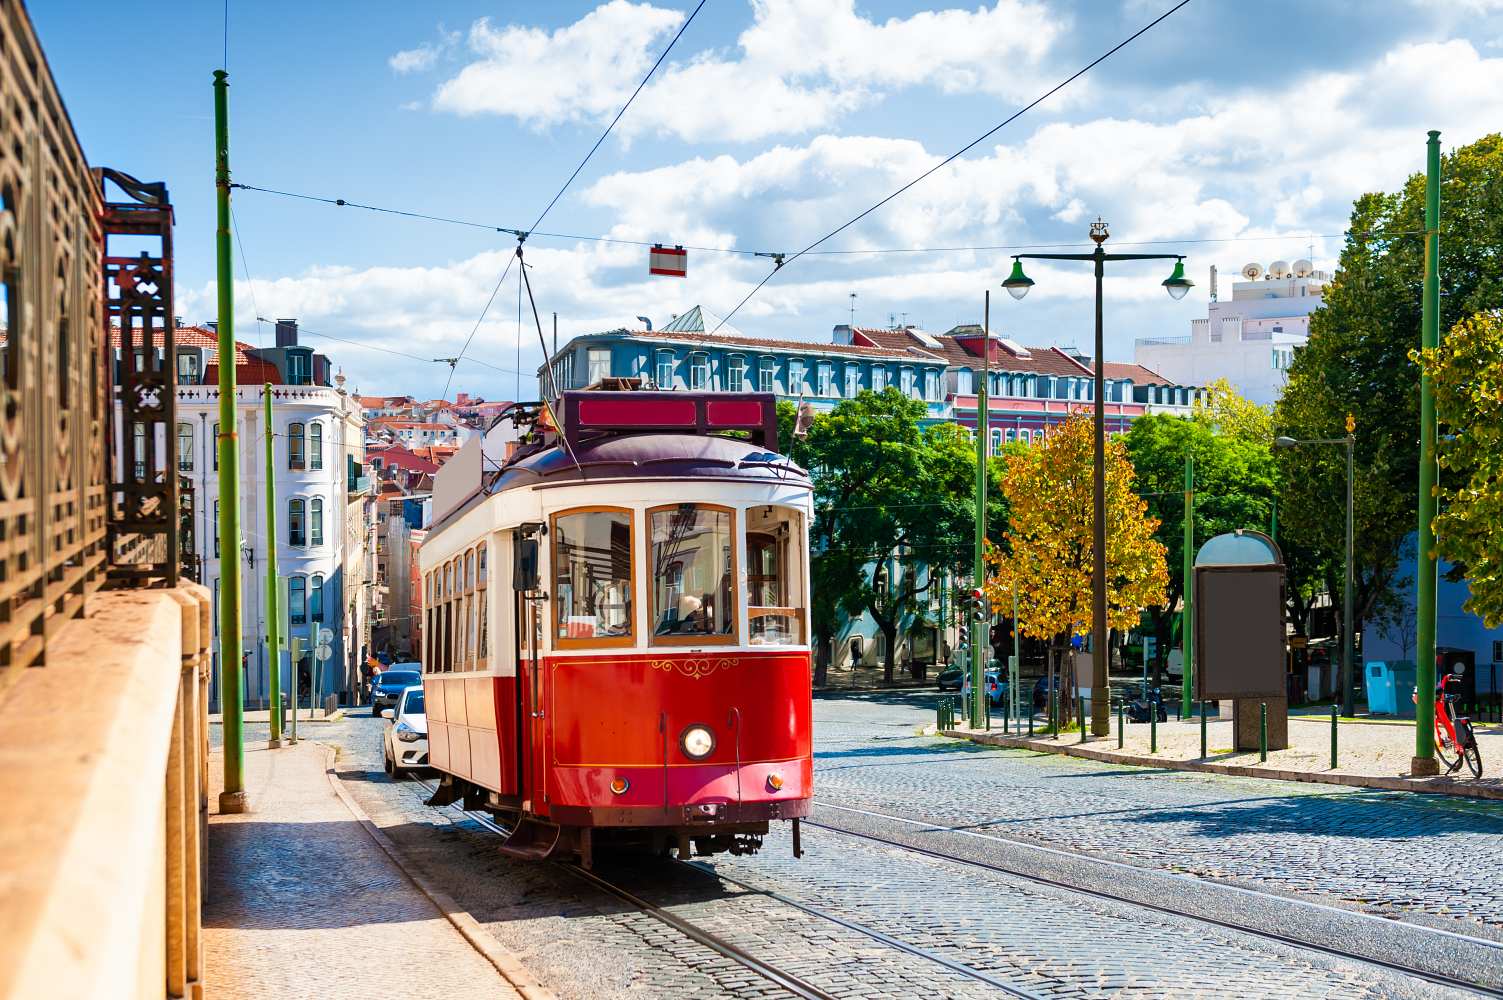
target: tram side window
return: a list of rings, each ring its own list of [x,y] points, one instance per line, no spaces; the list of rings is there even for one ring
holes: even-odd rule
[[[487,623],[488,617],[487,588],[487,543],[483,542],[477,547],[476,601],[478,620],[477,628],[478,634],[476,642],[476,668],[482,670],[487,669],[489,656]]]
[[[633,593],[632,516],[627,510],[595,509],[554,515],[551,528],[554,605],[553,629],[557,646],[631,645],[633,638]]]
[[[651,577],[649,618],[654,642],[672,644],[676,639],[696,643],[734,641],[735,626],[733,535],[732,513],[726,509],[686,503],[649,511],[649,566]]]
[[[749,629],[748,643],[754,645],[778,645],[801,644],[805,641],[804,527],[802,515],[797,511],[779,506],[759,506],[748,509],[746,516],[747,590]]]

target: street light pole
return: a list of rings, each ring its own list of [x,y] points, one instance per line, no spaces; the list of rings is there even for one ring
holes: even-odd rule
[[[1193,284],[1184,274],[1182,254],[1118,254],[1105,252],[1103,245],[1109,237],[1108,224],[1099,219],[1090,226],[1089,236],[1097,245],[1090,254],[1023,254],[1015,256],[1012,273],[1003,285],[1015,299],[1022,299],[1034,283],[1022,272],[1021,259],[1092,261],[1095,275],[1095,332],[1093,432],[1094,440],[1093,485],[1093,560],[1092,647],[1093,653],[1091,733],[1097,736],[1109,735],[1110,725],[1106,564],[1105,449],[1103,306],[1104,264],[1108,261],[1148,260],[1176,260],[1172,275],[1162,283],[1173,299],[1181,299]]]
[[[977,464],[975,494],[974,590],[984,595],[985,585],[984,549],[985,545],[987,498],[987,462],[989,431],[989,400],[987,383],[989,379],[989,289],[984,296],[983,347],[983,362],[977,397]],[[986,652],[989,648],[990,614],[981,615],[980,610],[987,600],[983,596],[970,624],[971,634],[971,726],[976,729],[984,717],[987,694],[985,680]]]

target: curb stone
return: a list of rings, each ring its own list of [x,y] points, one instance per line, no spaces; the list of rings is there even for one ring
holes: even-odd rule
[[[478,921],[447,894],[438,889],[408,861],[400,849],[373,821],[343,787],[335,769],[335,753],[333,748],[325,746],[326,760],[325,773],[336,795],[380,848],[407,877],[434,905],[475,950],[482,955],[525,1000],[557,1000],[556,996],[509,951],[503,948],[487,934]]]
[[[971,733],[954,730],[935,731],[926,726],[925,731],[949,738],[969,741],[974,743],[1051,753],[1131,766],[1311,783],[1319,783],[1503,801],[1503,787],[1473,784],[1444,777],[1426,779],[1287,770],[1277,768],[1215,763],[1095,750],[1088,745],[1072,744],[1053,745],[994,733]]]

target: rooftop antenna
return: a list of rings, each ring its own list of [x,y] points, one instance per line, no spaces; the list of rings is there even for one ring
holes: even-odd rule
[[[906,312],[901,313],[903,323],[903,327],[906,328],[908,324],[907,323],[907,319],[908,313]]]
[[[854,312],[857,295],[855,292],[850,292],[849,295],[850,317],[849,325],[854,329]]]

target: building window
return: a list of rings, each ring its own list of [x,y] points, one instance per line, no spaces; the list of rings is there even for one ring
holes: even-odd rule
[[[806,390],[806,381],[805,377],[806,367],[806,362],[802,360],[790,360],[788,364],[787,395],[803,396]]]
[[[883,392],[886,387],[887,372],[884,366],[878,365],[874,365],[871,371],[871,385],[872,391],[879,393]]]
[[[324,542],[323,521],[323,499],[315,497],[310,502],[309,506],[310,542],[312,546],[322,546]]]
[[[763,358],[759,360],[758,389],[762,392],[775,392],[775,375],[774,360],[770,358]]]
[[[288,609],[289,623],[293,625],[307,624],[306,591],[306,580],[304,576],[297,575],[289,578],[288,583]]]
[[[672,389],[674,385],[674,354],[670,351],[658,351],[656,362],[655,385],[660,389]]]
[[[1013,428],[1008,428],[1005,432],[1004,439],[1006,443],[1013,443],[1016,439],[1016,430]]]
[[[305,501],[295,498],[288,501],[288,544],[292,546],[306,546],[305,519]]]
[[[900,392],[905,396],[912,397],[915,395],[915,374],[912,368],[908,367],[901,367],[899,373]]]
[[[833,395],[833,365],[827,362],[819,362],[816,369],[816,394],[821,397],[827,397]]]
[[[689,374],[690,380],[689,389],[694,390],[703,390],[707,388],[709,367],[708,356],[703,353],[695,352],[690,355],[690,361]]]
[[[219,578],[215,578],[213,582],[212,609],[212,634],[214,638],[218,639],[220,618],[219,610],[220,600],[220,582]]]
[[[216,559],[220,557],[220,540],[219,536],[220,514],[220,501],[216,499],[213,505],[212,535],[213,543],[212,545],[213,555]]]
[[[320,574],[314,574],[311,578],[311,582],[309,598],[309,609],[311,621],[317,623],[325,622],[324,599],[324,577]]]
[[[1003,433],[1001,429],[997,428],[990,428],[990,454],[994,456],[1000,455],[1003,443]]]
[[[593,347],[587,349],[587,385],[597,385],[610,376],[611,352],[609,348],[597,348]]]
[[[290,423],[288,427],[288,468],[292,470],[301,470],[305,468],[305,426],[301,423]]]
[[[684,503],[648,511],[649,552],[651,579],[649,615],[654,643],[734,641],[735,619],[732,512],[726,509]]]
[[[554,515],[551,533],[554,601],[554,638],[557,646],[631,645],[633,641],[633,580],[632,515],[628,510],[596,509]]]
[[[854,398],[859,394],[861,387],[861,373],[859,364],[847,364],[845,371],[845,397]]]
[[[939,386],[939,376],[937,372],[931,370],[924,372],[924,398],[931,401],[936,401],[940,399]]]
[[[725,386],[727,391],[737,392],[744,391],[745,383],[745,361],[742,355],[736,354],[727,356],[725,363]]]
[[[218,470],[219,466],[219,453],[220,441],[219,443],[221,425],[217,422],[212,425],[213,431],[213,438],[211,442],[212,470]]]
[[[190,352],[179,352],[177,360],[177,372],[179,382],[194,384],[198,383],[199,373],[199,359],[196,353]]]
[[[303,352],[289,352],[287,356],[290,384],[297,385],[311,384],[310,360],[307,354]]]
[[[177,424],[178,447],[178,467],[180,472],[192,472],[194,467],[194,436],[192,423],[181,422]]]
[[[318,421],[308,424],[308,453],[309,469],[314,470],[321,470],[323,466],[323,444],[322,425]]]

